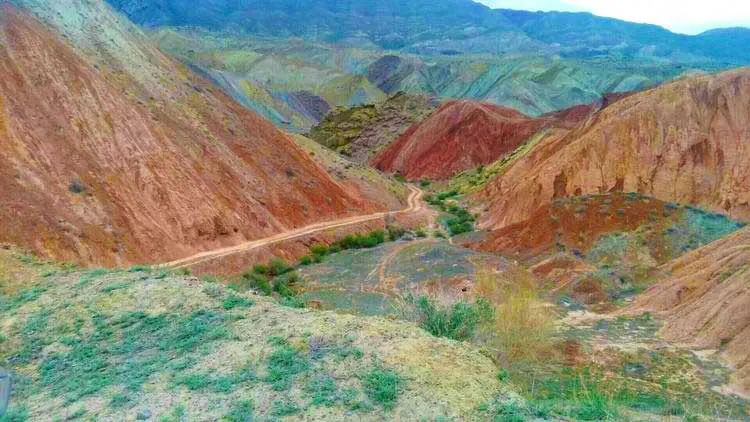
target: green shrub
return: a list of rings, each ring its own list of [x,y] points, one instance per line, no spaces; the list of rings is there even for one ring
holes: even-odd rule
[[[252,401],[248,400],[242,400],[233,404],[231,409],[229,413],[224,416],[223,420],[227,422],[253,422],[254,405]]]
[[[310,252],[311,252],[313,256],[322,257],[323,257],[329,254],[330,252],[329,246],[324,244],[315,244],[310,248]]]
[[[268,266],[268,271],[267,275],[271,277],[277,277],[293,271],[293,267],[288,264],[285,260],[278,258],[273,258],[270,262]]]
[[[375,247],[385,242],[386,238],[386,233],[382,230],[377,230],[365,235],[349,235],[333,244],[342,250],[359,249],[366,249]]]
[[[131,401],[130,397],[125,394],[119,393],[113,396],[110,401],[109,406],[116,409],[126,407]]]
[[[403,389],[404,380],[397,373],[391,370],[382,368],[375,368],[368,372],[364,377],[363,382],[366,394],[372,401],[381,405],[385,408],[389,409],[394,407]]]
[[[310,255],[306,255],[301,258],[300,257],[299,264],[301,266],[307,266],[311,265],[315,262],[315,258]]]
[[[302,309],[306,307],[306,302],[298,297],[282,297],[279,303],[280,305],[295,309]]]
[[[230,294],[223,302],[222,306],[225,310],[229,310],[233,309],[237,307],[247,308],[255,304],[250,300],[246,298],[232,294]]]
[[[320,375],[315,377],[306,385],[305,390],[311,397],[311,403],[315,406],[325,406],[329,407],[334,405],[338,399],[338,390],[335,381],[332,377],[325,375]]]
[[[292,385],[297,375],[307,371],[311,367],[308,359],[293,348],[284,340],[276,342],[275,348],[268,358],[267,365],[267,374],[265,381],[271,384],[272,388],[277,391],[281,391],[288,390]]]
[[[273,291],[271,284],[267,276],[259,272],[258,273],[255,268],[253,271],[244,273],[241,277],[241,286],[243,290],[249,289],[253,289],[267,296],[271,295]]]
[[[415,306],[421,327],[436,337],[444,337],[461,341],[471,339],[475,334],[479,325],[493,320],[494,312],[490,304],[482,298],[473,304],[463,302],[457,303],[450,307],[442,307],[436,304],[424,295],[420,299],[409,298],[410,302]]]
[[[271,415],[278,417],[292,416],[300,412],[300,408],[294,401],[289,398],[285,398],[274,401],[271,408]]]
[[[427,237],[427,233],[425,229],[421,227],[415,231],[415,233],[416,237],[421,238],[425,238]]]
[[[227,375],[217,375],[207,372],[203,372],[181,375],[175,378],[174,383],[179,386],[184,386],[192,391],[206,390],[218,393],[229,393],[236,390],[237,386],[255,379],[255,374],[248,366],[238,371]]]
[[[404,235],[405,235],[406,231],[405,229],[399,226],[395,226],[389,225],[387,228],[388,236],[389,240],[394,241],[401,239]]]
[[[299,281],[299,276],[296,272],[292,272],[276,278],[273,282],[273,290],[279,294],[283,298],[290,298],[296,296],[296,292],[294,287]]]

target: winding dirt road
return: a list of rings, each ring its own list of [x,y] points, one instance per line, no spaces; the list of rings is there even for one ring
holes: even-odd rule
[[[160,268],[173,268],[178,269],[192,266],[238,253],[242,253],[283,241],[290,240],[328,230],[367,222],[395,215],[417,213],[426,209],[423,199],[425,193],[414,185],[408,185],[410,192],[407,203],[407,208],[399,211],[383,212],[362,216],[353,217],[318,223],[301,228],[280,233],[270,237],[251,241],[234,246],[204,252],[185,258],[159,265]]]

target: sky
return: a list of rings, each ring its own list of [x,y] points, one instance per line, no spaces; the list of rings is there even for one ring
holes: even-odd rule
[[[688,34],[696,34],[709,29],[724,27],[741,26],[750,27],[750,0],[475,0],[495,8],[507,8],[525,10],[587,11],[601,16],[607,16],[634,22],[657,24],[676,32]]]

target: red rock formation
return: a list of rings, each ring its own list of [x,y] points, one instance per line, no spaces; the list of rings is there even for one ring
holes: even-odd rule
[[[624,98],[599,112],[571,132],[555,131],[541,141],[532,151],[520,158],[489,184],[480,197],[489,202],[488,211],[480,221],[481,228],[495,230],[528,220],[541,208],[549,204],[556,198],[608,192],[638,192],[661,200],[696,205],[725,213],[739,219],[750,219],[750,69],[741,69],[716,75],[688,78]]]
[[[737,392],[750,397],[750,289],[747,284],[750,273],[750,229],[745,229],[731,236],[688,254],[662,267],[662,271],[670,275],[666,280],[656,285],[641,295],[626,312],[635,315],[649,312],[661,314],[667,319],[660,334],[668,340],[699,349],[717,349],[736,369],[732,379],[732,387]]]
[[[445,103],[427,119],[412,126],[396,141],[373,160],[373,165],[386,172],[399,173],[409,179],[447,179],[462,171],[491,163],[512,152],[547,123],[547,119],[533,119],[511,109],[498,106],[462,100]]]
[[[101,39],[78,39],[66,33],[66,41],[56,30],[11,5],[2,2],[0,13],[0,240],[29,248],[50,258],[100,265],[118,265],[174,259],[207,249],[270,235],[286,229],[346,215],[368,212],[378,207],[351,196],[286,136],[263,119],[239,106],[217,89],[147,44],[146,39],[135,26],[117,27],[122,21],[113,16],[99,16],[83,21],[89,34],[104,34]],[[111,13],[103,4],[91,3],[100,11]],[[49,13],[55,20],[63,15]],[[129,54],[124,60],[116,54]]]

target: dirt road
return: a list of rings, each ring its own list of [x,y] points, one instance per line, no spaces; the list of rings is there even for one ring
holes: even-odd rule
[[[293,239],[332,229],[363,223],[394,215],[416,213],[426,209],[423,199],[425,193],[414,185],[408,185],[410,192],[407,203],[407,208],[399,211],[385,212],[353,217],[318,223],[301,228],[280,233],[270,237],[251,241],[234,246],[204,252],[185,258],[157,266],[163,268],[184,268],[231,255],[246,252],[276,243]]]

